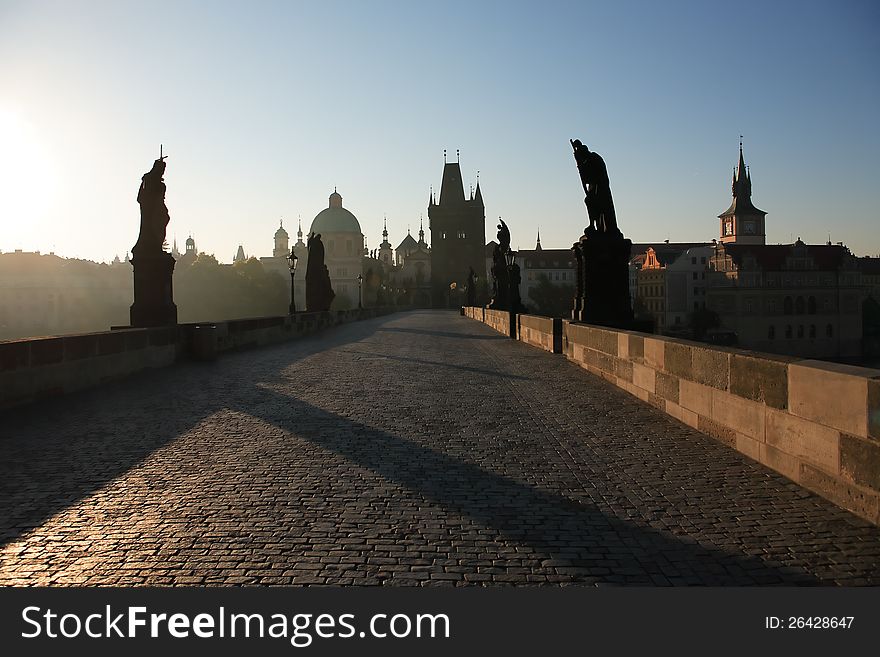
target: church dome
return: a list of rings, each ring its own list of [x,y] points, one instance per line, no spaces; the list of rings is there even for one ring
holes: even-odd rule
[[[350,212],[342,207],[342,196],[335,191],[330,195],[328,208],[321,211],[314,219],[309,232],[316,234],[342,232],[361,234],[361,227],[356,217]]]
[[[287,232],[283,227],[283,225],[281,225],[277,231],[276,231],[274,236],[276,239],[281,238],[288,238],[289,236]]]

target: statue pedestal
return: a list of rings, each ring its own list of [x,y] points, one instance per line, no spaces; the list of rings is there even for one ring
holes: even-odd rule
[[[177,324],[177,308],[173,300],[172,275],[176,260],[170,254],[163,251],[152,255],[134,254],[131,260],[134,270],[134,302],[130,308],[130,322],[132,327],[151,327]]]
[[[610,235],[588,228],[582,238],[573,247],[579,251],[578,265],[579,287],[583,296],[576,297],[572,314],[575,321],[620,328],[627,328],[632,325],[633,315],[630,301],[629,278],[629,262],[632,245],[631,240],[625,239],[619,231]]]

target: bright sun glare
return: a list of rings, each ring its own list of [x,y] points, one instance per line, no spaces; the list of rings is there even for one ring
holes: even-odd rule
[[[37,246],[40,239],[38,224],[44,218],[50,206],[55,189],[55,178],[49,155],[42,145],[32,124],[15,112],[0,107],[0,148],[2,152],[0,159],[0,224],[3,228],[4,242],[27,247]]]

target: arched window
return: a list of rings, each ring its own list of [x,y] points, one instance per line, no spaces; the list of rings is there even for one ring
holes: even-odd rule
[[[773,339],[775,338],[775,327],[774,325],[770,325],[768,329],[768,338],[772,340]]]
[[[826,337],[830,338],[833,337],[833,328],[832,324],[827,324],[826,329]]]
[[[785,331],[785,336],[787,339],[791,339],[793,335],[792,332],[792,327],[791,325],[787,325]]]
[[[785,297],[784,302],[784,315],[791,315],[793,311],[793,303],[791,297]]]
[[[804,326],[799,324],[797,332],[797,336],[799,339],[804,337]]]
[[[809,337],[812,339],[816,338],[816,328],[815,324],[811,325],[810,324]]]
[[[812,315],[816,314],[816,300],[814,296],[809,296],[807,304],[807,308],[808,314]]]
[[[795,314],[800,315],[804,314],[805,310],[805,303],[803,297],[798,296],[795,302]]]

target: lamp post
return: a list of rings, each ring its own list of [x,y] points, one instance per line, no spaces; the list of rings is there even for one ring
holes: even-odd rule
[[[359,301],[358,308],[362,310],[362,284],[363,278],[362,274],[358,274],[357,278],[358,284]]]
[[[289,314],[292,315],[296,313],[295,296],[295,273],[298,259],[293,250],[289,254],[287,259],[288,259],[291,281],[291,301],[289,309]]]

